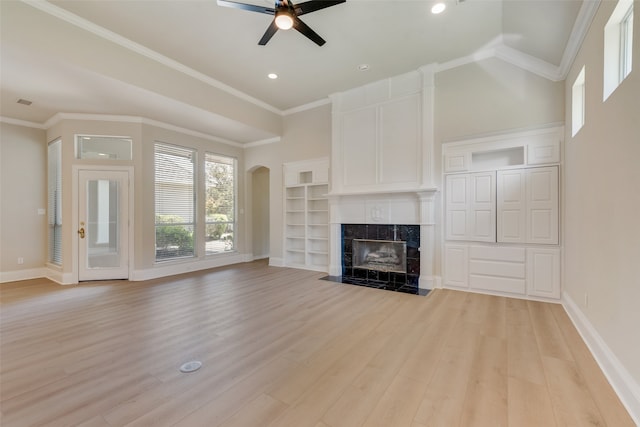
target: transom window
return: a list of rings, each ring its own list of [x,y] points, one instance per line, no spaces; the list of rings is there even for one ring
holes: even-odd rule
[[[606,100],[632,71],[633,15],[633,0],[619,0],[617,5],[613,12],[604,29],[604,69],[603,100]]]

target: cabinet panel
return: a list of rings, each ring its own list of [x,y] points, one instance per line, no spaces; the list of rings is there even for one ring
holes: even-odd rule
[[[529,248],[527,251],[527,291],[528,295],[541,297],[556,298],[560,298],[560,251],[557,249],[535,248]]]
[[[529,169],[527,179],[527,243],[554,244],[558,244],[558,171],[557,167],[540,168]]]
[[[444,284],[448,286],[463,287],[468,287],[468,247],[463,245],[445,245],[445,265]]]
[[[470,288],[474,289],[492,291],[511,293],[524,295],[526,287],[524,279],[504,278],[506,277],[482,276],[470,275],[469,282]]]
[[[526,239],[526,211],[525,188],[526,174],[524,170],[497,171],[497,242],[524,243]]]
[[[380,183],[384,184],[395,183],[418,183],[419,177],[418,165],[421,158],[420,119],[420,97],[417,95],[388,103],[380,107],[380,115],[381,129],[379,165],[380,169]]]
[[[527,163],[531,165],[538,164],[560,163],[560,141],[557,137],[552,135],[545,140],[529,143],[527,146]]]
[[[469,169],[471,159],[471,155],[468,153],[453,153],[445,155],[444,160],[445,158],[444,171],[447,172],[454,172],[465,171]]]
[[[495,196],[495,172],[479,173],[470,175],[471,201],[469,208],[470,212],[469,217],[472,222],[468,227],[470,232],[469,240],[489,242],[495,242],[496,237]]]
[[[463,240],[467,239],[469,234],[468,227],[468,201],[469,193],[468,189],[469,175],[450,175],[446,177],[446,207],[447,211],[446,228],[446,235],[448,240]]]
[[[343,177],[345,186],[368,185],[373,184],[377,182],[376,148],[376,110],[373,108],[367,108],[353,112],[344,114],[342,118],[342,132],[341,139],[343,142],[342,147]]]
[[[451,175],[446,176],[446,238],[450,240],[464,240],[490,242],[495,242],[495,172],[484,173]]]

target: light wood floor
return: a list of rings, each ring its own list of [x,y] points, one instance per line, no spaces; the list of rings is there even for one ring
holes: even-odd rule
[[[630,426],[634,425],[560,306],[438,289],[425,298],[317,280],[322,274],[299,270],[267,267],[264,261],[147,282],[103,282],[64,287],[42,279],[1,285],[0,424],[4,426],[277,426],[308,427],[377,426],[383,427],[466,426]],[[203,361],[203,367],[193,374],[179,373],[180,364],[195,359]]]

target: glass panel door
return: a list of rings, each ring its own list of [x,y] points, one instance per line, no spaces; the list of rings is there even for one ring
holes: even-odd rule
[[[99,280],[128,278],[128,228],[127,207],[128,173],[123,171],[80,171],[79,187],[79,227],[78,231],[79,245],[79,280]]]

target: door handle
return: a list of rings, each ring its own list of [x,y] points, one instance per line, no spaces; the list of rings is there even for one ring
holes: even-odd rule
[[[84,239],[85,235],[85,230],[83,227],[81,228],[76,232],[80,235],[81,240],[82,239]]]

